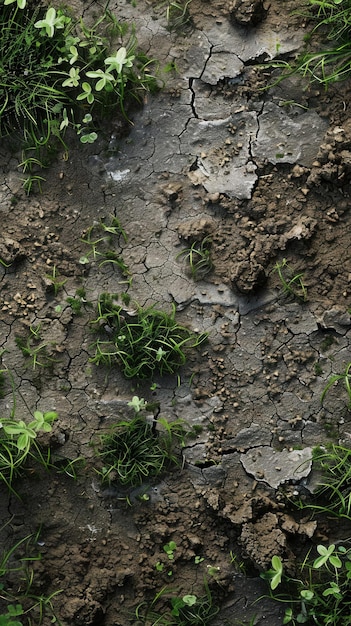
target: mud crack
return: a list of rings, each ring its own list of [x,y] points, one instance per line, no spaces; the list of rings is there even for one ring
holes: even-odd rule
[[[250,159],[248,159],[258,167],[258,164],[255,157],[253,147],[254,142],[257,142],[259,133],[260,131],[260,117],[262,114],[264,109],[265,103],[266,102],[262,102],[261,108],[257,111],[256,119],[257,123],[257,127],[255,133],[250,133],[248,139],[248,152]]]
[[[189,89],[191,93],[191,100],[190,104],[194,117],[198,119],[199,117],[196,111],[195,104],[195,100],[196,94],[193,86],[195,78],[194,80],[193,76],[192,78],[189,78]]]

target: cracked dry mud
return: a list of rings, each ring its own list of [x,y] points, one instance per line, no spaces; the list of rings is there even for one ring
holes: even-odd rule
[[[211,565],[220,568],[210,584],[222,610],[213,624],[228,625],[257,616],[257,624],[281,625],[282,608],[264,599],[252,605],[267,589],[259,577],[275,553],[288,561],[298,557],[307,541],[333,537],[333,532],[288,508],[282,491],[306,489],[310,479],[310,449],[333,438],[349,446],[351,434],[346,399],[340,388],[332,389],[322,407],[320,397],[330,374],[340,372],[350,360],[350,217],[351,125],[349,115],[349,83],[334,86],[326,94],[296,78],[264,92],[267,76],[254,65],[281,53],[294,55],[305,35],[303,19],[290,13],[298,3],[272,0],[267,14],[250,25],[262,2],[235,2],[225,10],[220,2],[191,2],[193,28],[184,35],[168,33],[163,13],[146,3],[110,5],[118,17],[135,21],[140,46],[162,64],[173,61],[178,73],[165,75],[166,87],[154,97],[148,97],[143,110],[134,114],[132,131],[123,138],[111,127],[97,146],[72,148],[69,159],[52,164],[42,195],[24,196],[15,157],[2,150],[1,219],[0,257],[9,267],[1,266],[1,346],[4,362],[14,375],[18,416],[27,418],[34,409],[58,411],[59,418],[49,441],[56,456],[71,459],[83,456],[89,462],[75,482],[63,475],[29,473],[17,486],[21,501],[1,490],[1,541],[7,547],[42,525],[42,560],[34,564],[36,592],[63,591],[55,599],[55,608],[63,626],[124,626],[137,623],[133,610],[139,602],[150,601],[165,584],[182,593],[203,594],[203,578]],[[79,318],[65,302],[82,285],[93,304],[101,292],[120,293],[125,290],[142,305],[154,304],[169,311],[175,302],[178,320],[196,330],[209,332],[209,342],[190,357],[179,378],[158,379],[158,389],[124,380],[117,368],[108,373],[90,364],[92,310],[86,307]],[[102,490],[94,471],[93,438],[126,413],[126,404],[134,394],[160,402],[162,416],[203,426],[201,433],[183,449],[184,465],[148,487],[149,502],[141,502],[131,493],[132,507],[127,507],[116,490]],[[81,239],[90,225],[116,215],[129,238],[120,248],[134,280],[129,288],[120,282],[124,279],[114,266],[78,263],[88,249]],[[203,281],[193,281],[179,253],[189,242],[211,236],[214,269]],[[15,344],[15,337],[27,335],[30,324],[39,324],[53,362],[50,368],[32,370]],[[285,257],[296,272],[303,272],[309,299],[303,304],[283,297],[273,265]],[[177,545],[171,578],[155,569],[157,561],[166,562],[163,545],[172,539]],[[47,277],[55,266],[65,283],[55,296]],[[247,579],[230,562],[230,551],[246,562]],[[9,388],[1,409],[5,414],[12,400]],[[84,12],[81,3],[75,2],[78,14]],[[99,12],[98,2],[86,11]],[[195,566],[196,554],[205,560]]]

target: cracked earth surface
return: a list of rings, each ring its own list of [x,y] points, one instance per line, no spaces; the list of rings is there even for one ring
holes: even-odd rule
[[[195,0],[189,6],[194,27],[184,35],[169,34],[163,13],[147,4],[109,6],[120,19],[134,20],[140,47],[163,64],[173,61],[178,72],[165,76],[166,88],[146,101],[143,110],[134,114],[132,132],[121,138],[117,124],[97,147],[72,149],[69,159],[52,165],[42,195],[24,197],[15,159],[2,150],[1,219],[0,257],[9,267],[0,266],[2,294],[1,319],[3,362],[14,374],[18,416],[26,418],[36,409],[57,411],[59,418],[49,439],[55,455],[71,460],[83,455],[88,464],[73,483],[66,475],[30,474],[17,485],[21,501],[1,490],[1,541],[7,546],[42,525],[42,559],[35,564],[38,592],[64,591],[54,599],[62,625],[124,626],[137,623],[133,609],[170,583],[169,577],[154,568],[158,561],[166,563],[163,545],[172,539],[177,544],[171,583],[181,593],[203,594],[203,578],[210,565],[219,568],[211,585],[222,609],[214,624],[235,624],[257,615],[257,624],[282,624],[282,609],[266,600],[251,604],[267,590],[259,576],[275,553],[292,562],[300,546],[327,531],[288,508],[282,492],[307,489],[311,474],[310,449],[333,438],[348,445],[351,438],[347,400],[339,388],[332,389],[322,407],[320,397],[330,374],[341,372],[350,360],[350,209],[349,190],[351,131],[348,100],[349,84],[338,85],[325,94],[295,78],[267,91],[261,90],[269,78],[255,65],[278,54],[294,55],[305,35],[302,17],[290,16],[297,3],[272,1],[265,20],[246,28],[233,23],[233,14],[218,2],[200,3]],[[94,305],[101,292],[125,292],[142,305],[155,305],[169,311],[175,303],[178,322],[209,333],[209,342],[193,353],[179,378],[157,379],[158,389],[124,380],[117,368],[108,373],[90,364],[92,310],[86,307],[79,318],[65,300],[83,286]],[[184,465],[147,486],[149,502],[139,502],[135,493],[130,494],[133,506],[128,508],[116,490],[102,490],[94,470],[93,438],[126,413],[126,405],[134,394],[160,403],[161,415],[171,420],[179,417],[203,429],[183,450]],[[120,250],[133,278],[131,286],[122,285],[123,276],[112,266],[78,262],[88,249],[82,240],[89,226],[112,215],[117,216],[129,239],[120,243]],[[54,361],[50,368],[32,370],[16,345],[15,336],[26,336],[30,325],[40,324],[43,338]],[[209,235],[214,269],[204,280],[193,281],[179,251]],[[285,257],[296,272],[303,272],[309,299],[303,304],[283,297],[274,264]],[[65,283],[55,296],[48,277],[54,265]],[[249,578],[245,578],[230,562],[230,551],[245,561]],[[12,396],[8,388],[1,409],[8,412]],[[99,12],[99,4],[94,2],[87,11]],[[205,559],[195,566],[194,556]]]

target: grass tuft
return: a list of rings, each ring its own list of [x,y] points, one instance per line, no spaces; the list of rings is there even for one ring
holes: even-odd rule
[[[129,421],[121,421],[113,426],[109,433],[101,435],[99,457],[103,464],[102,469],[98,472],[104,482],[116,482],[124,486],[138,486],[147,480],[158,476],[163,473],[173,465],[179,465],[179,459],[174,451],[175,444],[183,444],[185,433],[184,424],[181,419],[170,423],[163,418],[149,422],[144,415],[137,414]]]
[[[0,4],[0,138],[11,137],[11,145],[17,137],[17,143],[22,152],[22,161],[20,165],[25,174],[24,187],[29,194],[36,186],[40,189],[44,178],[38,172],[48,165],[59,146],[67,153],[65,135],[68,128],[74,129],[83,144],[92,143],[97,139],[98,121],[108,116],[121,115],[128,121],[127,108],[134,99],[142,102],[146,91],[157,89],[157,82],[150,72],[150,59],[137,49],[136,37],[132,30],[127,34],[128,26],[119,23],[107,7],[94,25],[88,28],[82,20],[77,20],[71,12],[65,9],[27,6],[21,3]]]
[[[111,366],[117,363],[121,368],[125,378],[151,378],[156,374],[165,375],[174,373],[187,361],[186,350],[201,345],[207,338],[207,333],[197,334],[177,323],[175,319],[175,309],[174,305],[171,314],[158,310],[153,307],[143,308],[137,305],[135,311],[129,312],[117,303],[117,296],[105,293],[100,295],[98,303],[98,316],[93,323],[99,336],[92,346],[96,352],[91,360],[94,364]]]
[[[327,89],[329,85],[346,79],[350,76],[351,64],[351,0],[309,0],[310,9],[306,16],[315,24],[310,35],[306,39],[306,49],[293,63],[283,60],[274,61],[269,67],[281,69],[281,73],[271,86],[278,84],[282,80],[297,73],[313,82],[317,82],[321,84]],[[307,50],[307,45],[313,50]]]

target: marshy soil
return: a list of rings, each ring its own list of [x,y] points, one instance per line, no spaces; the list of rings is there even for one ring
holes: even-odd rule
[[[301,2],[273,0],[268,4],[243,0],[224,7],[222,2],[193,0],[189,5],[190,22],[168,33],[164,7],[147,3],[109,5],[119,18],[135,21],[139,45],[164,68],[170,62],[175,70],[161,73],[166,85],[156,96],[145,95],[144,109],[132,112],[133,125],[127,133],[119,120],[105,127],[95,145],[84,148],[72,141],[68,160],[59,157],[46,172],[42,193],[27,197],[23,191],[17,156],[2,148],[1,220],[0,257],[6,265],[0,267],[2,298],[0,323],[3,364],[14,374],[17,416],[27,420],[35,409],[57,411],[59,417],[51,435],[41,439],[52,447],[54,460],[86,459],[76,478],[31,467],[15,485],[20,499],[1,488],[1,547],[8,548],[40,527],[40,561],[35,561],[32,592],[37,595],[62,591],[51,600],[62,626],[122,626],[139,623],[134,610],[166,587],[175,595],[205,595],[204,578],[221,610],[213,624],[233,626],[256,616],[257,624],[281,625],[283,608],[264,597],[267,587],[258,575],[269,567],[272,556],[278,553],[289,565],[313,544],[350,534],[298,511],[288,502],[291,494],[305,495],[310,481],[309,469],[302,477],[286,463],[286,453],[333,441],[349,444],[351,435],[346,393],[340,385],[332,389],[321,406],[320,396],[330,375],[342,371],[350,359],[350,310],[351,303],[350,224],[351,127],[349,81],[331,86],[327,91],[296,76],[267,91],[263,88],[272,81],[273,69],[256,67],[282,51],[286,59],[294,58],[309,27]],[[210,335],[207,343],[191,353],[179,376],[156,379],[156,390],[149,383],[124,380],[117,367],[109,371],[91,364],[91,325],[99,293],[127,293],[142,306],[153,304],[169,312],[174,302],[179,322]],[[181,465],[143,488],[148,500],[139,499],[140,493],[102,487],[94,469],[97,465],[94,443],[115,422],[130,415],[127,405],[134,394],[160,404],[161,415],[170,420],[180,418],[200,428],[183,450]],[[113,264],[80,263],[90,250],[82,240],[92,224],[109,220],[116,215],[128,238],[120,238],[116,249],[130,270],[127,279]],[[179,251],[207,236],[211,238],[212,271],[200,281],[193,280]],[[16,345],[16,337],[29,337],[30,326],[39,324],[49,363],[34,369]],[[294,275],[301,273],[308,296],[305,302],[284,294],[274,266],[286,259]],[[75,3],[75,10],[89,19],[103,10],[100,3]],[[79,316],[66,301],[84,287],[86,299]],[[7,384],[1,410],[6,416],[12,405],[11,387]],[[171,540],[177,545],[172,563],[162,547]],[[56,292],[50,279],[54,267],[63,285]]]

